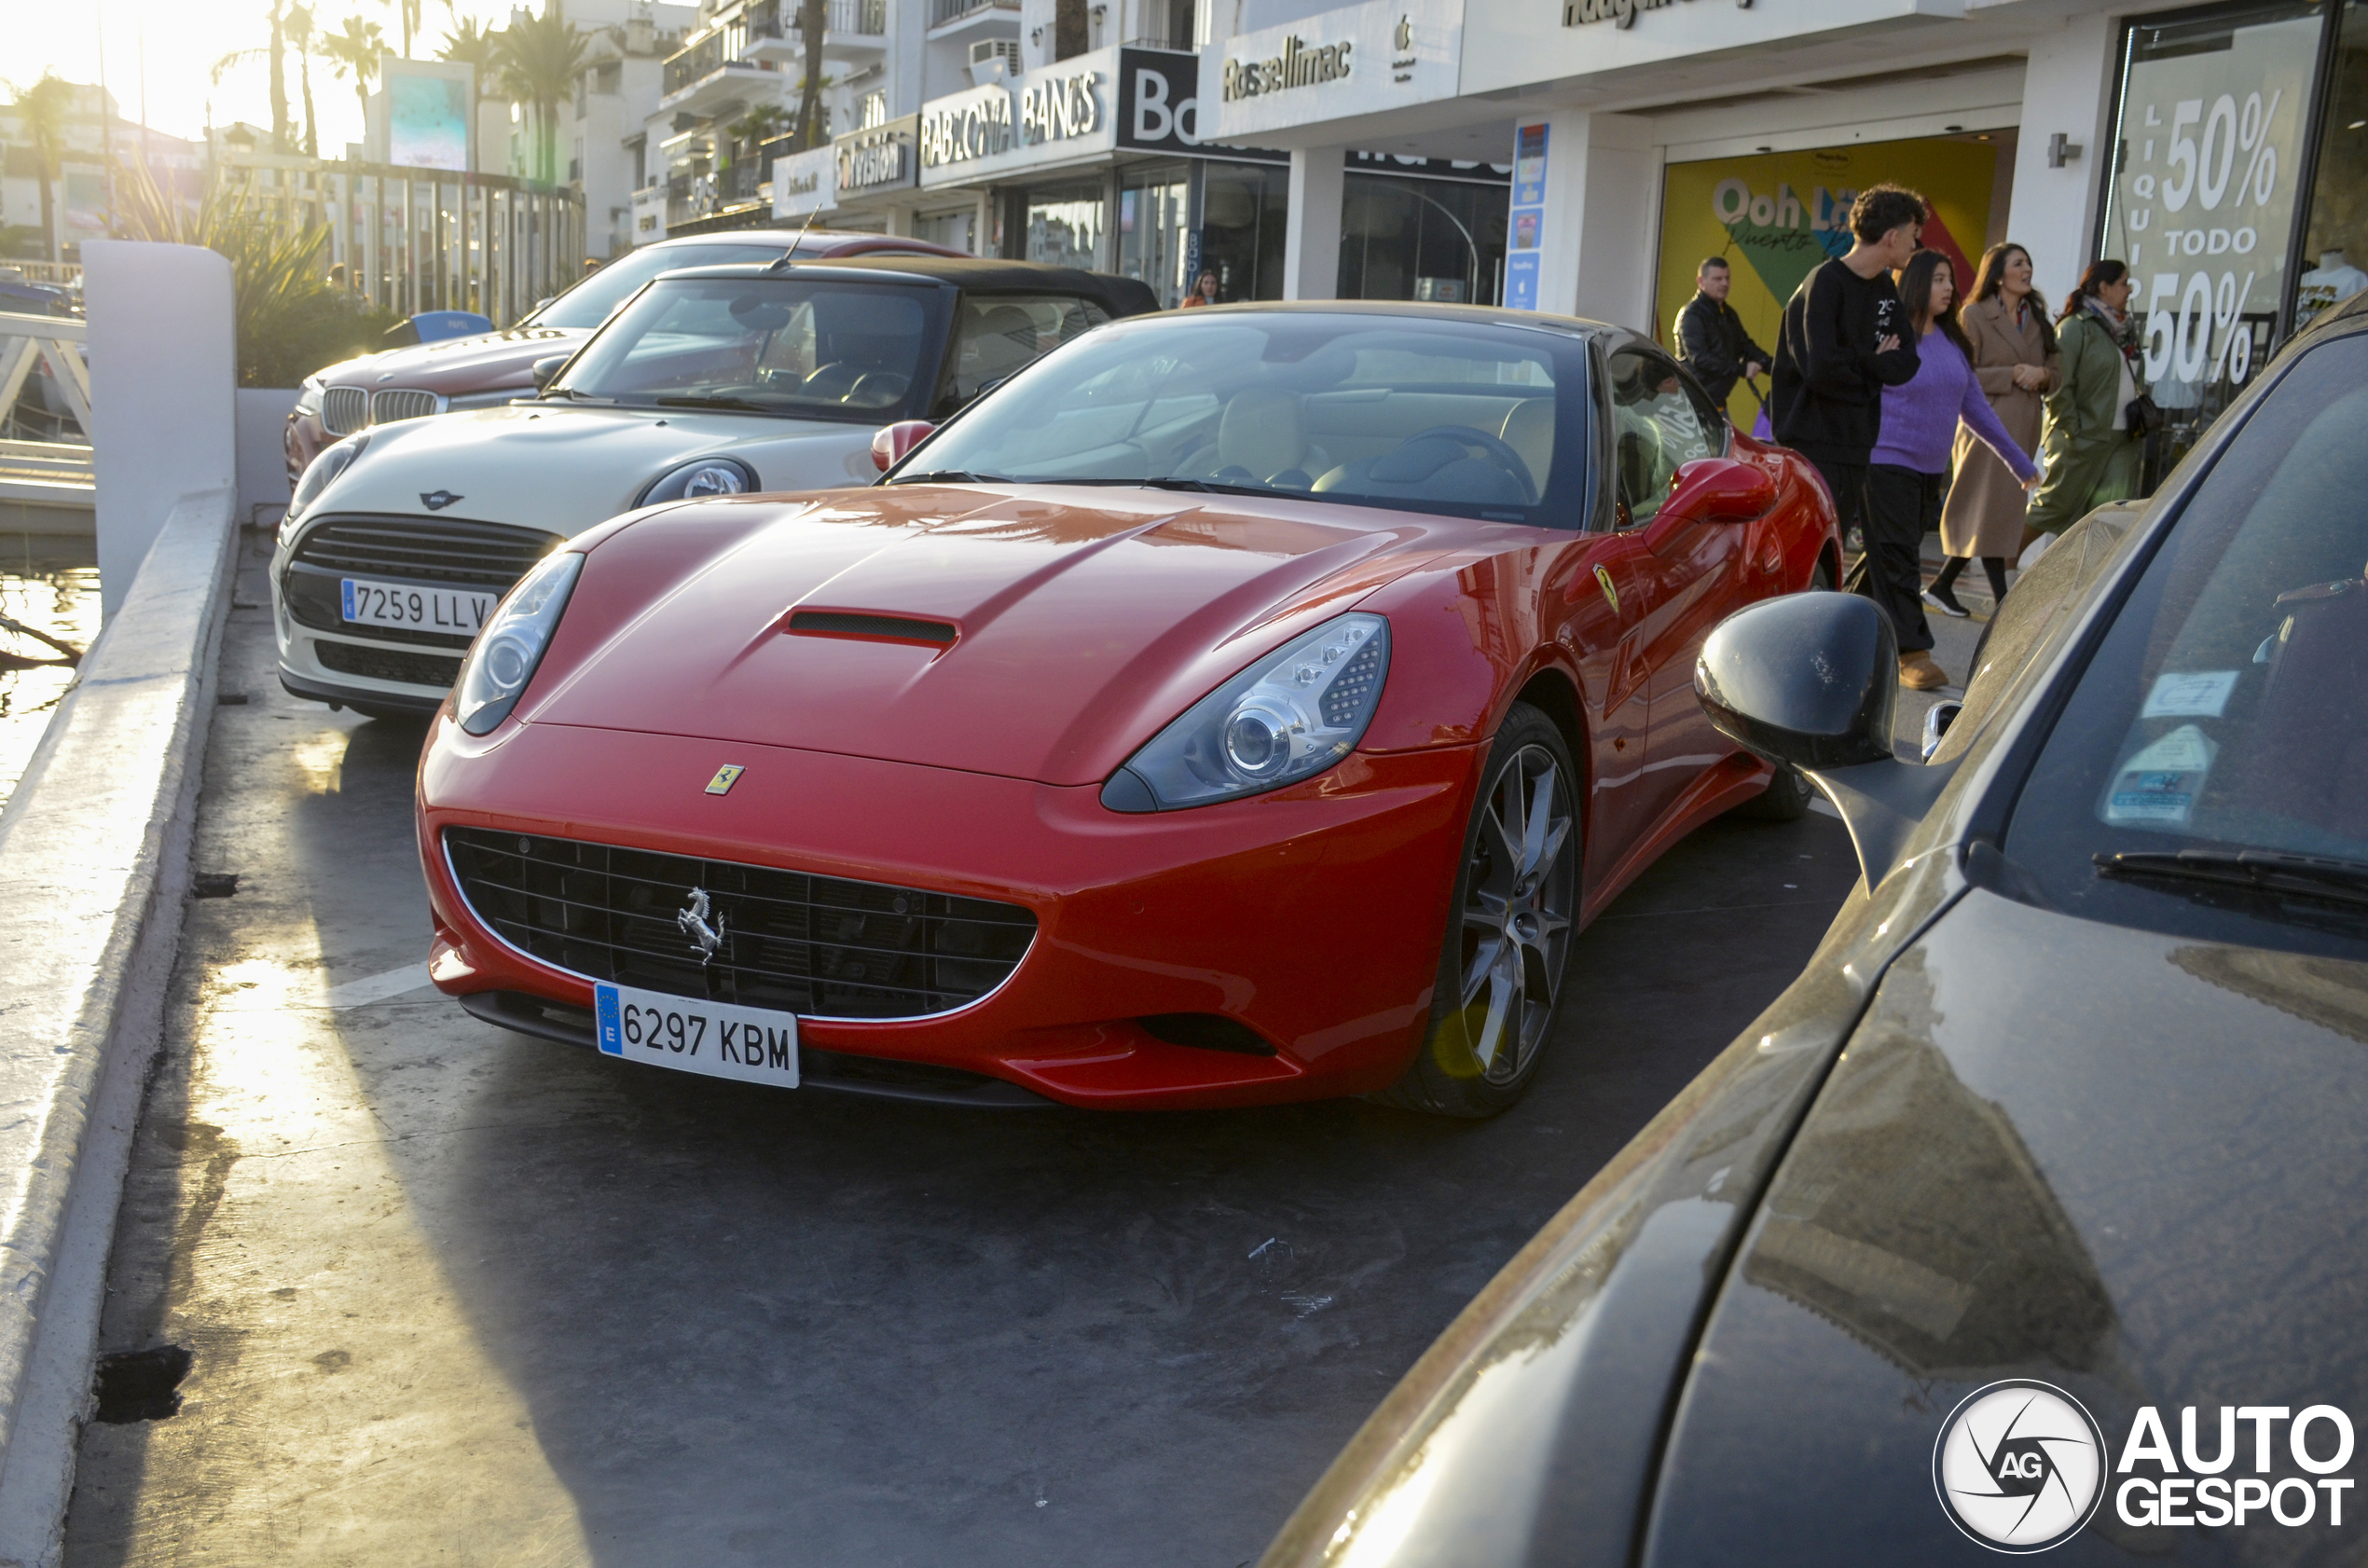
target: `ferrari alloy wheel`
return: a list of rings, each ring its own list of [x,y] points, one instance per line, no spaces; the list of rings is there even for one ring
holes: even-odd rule
[[[1460,1117],[1485,1117],[1504,1110],[1527,1092],[1549,1034],[1566,971],[1578,909],[1579,833],[1572,763],[1560,730],[1537,709],[1518,705],[1498,734],[1468,831],[1454,889],[1427,1039],[1405,1076],[1380,1097],[1392,1104]]]

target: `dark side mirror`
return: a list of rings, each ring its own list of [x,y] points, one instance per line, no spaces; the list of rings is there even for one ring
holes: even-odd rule
[[[1727,457],[1699,458],[1679,466],[1672,477],[1672,491],[1660,509],[1661,515],[1686,516],[1708,523],[1738,523],[1753,520],[1766,514],[1776,502],[1776,488],[1771,477],[1759,466]]]
[[[1898,761],[1892,742],[1898,692],[1897,644],[1888,618],[1870,600],[1853,594],[1810,592],[1761,602],[1728,616],[1707,638],[1694,674],[1697,695],[1716,730],[1764,760],[1797,768],[1835,805],[1851,834],[1870,890],[1895,870],[1915,831],[1938,797],[1957,765],[1921,766]]]
[[[538,392],[545,389],[567,361],[570,355],[561,354],[544,357],[533,361],[530,369],[532,382]]]
[[[1698,661],[1694,681],[1698,695],[1715,728],[1756,754],[1807,770],[1829,769],[1893,759],[1892,732],[1898,694],[1897,646],[1892,626],[1873,601],[1854,594],[1808,593],[1765,601],[1732,614],[1711,632]]]

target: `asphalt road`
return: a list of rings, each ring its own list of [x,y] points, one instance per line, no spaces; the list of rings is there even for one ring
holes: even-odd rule
[[[1533,1095],[1492,1123],[1450,1123],[1354,1102],[1246,1112],[1145,1116],[971,1111],[738,1089],[494,1030],[411,980],[428,934],[408,808],[421,723],[362,720],[286,698],[273,678],[259,538],[250,543],[222,683],[250,700],[218,712],[209,750],[196,869],[240,876],[236,896],[193,902],[112,1267],[103,1349],[184,1345],[195,1358],[172,1419],[88,1428],[67,1536],[68,1564],[447,1563],[1232,1566],[1250,1560],[1373,1404],[1520,1244],[1797,973],[1857,873],[1838,822],[1714,823],[1674,850],[1583,937],[1559,1032]],[[1943,626],[1942,662],[1961,678],[1977,621]]]

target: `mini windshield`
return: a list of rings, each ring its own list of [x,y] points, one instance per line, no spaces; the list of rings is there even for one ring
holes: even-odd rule
[[[2285,920],[2274,905],[2289,895],[2315,919],[2368,920],[2368,338],[2352,337],[2312,350],[2247,421],[2194,495],[2126,603],[2053,731],[2016,808],[2005,849],[2056,886],[2071,907],[2147,925],[2165,894]],[[2334,891],[2348,881],[2361,897],[2347,916]],[[2292,893],[2315,878],[2327,898]]]
[[[599,327],[624,301],[652,279],[668,271],[722,265],[772,262],[785,252],[780,244],[716,243],[660,246],[636,251],[586,277],[522,323],[530,326],[591,330]]]
[[[860,283],[791,273],[780,278],[663,278],[624,308],[580,353],[546,395],[635,406],[709,408],[781,416],[882,422],[933,385],[942,354],[943,305],[936,290],[889,283]]]
[[[1485,322],[1370,313],[1276,311],[1169,315],[1110,324],[1050,355],[933,438],[895,477],[902,483],[945,473],[1034,483],[1138,484],[1260,493],[1534,523],[1578,507],[1557,505],[1557,496],[1581,494],[1585,343],[1576,337]]]

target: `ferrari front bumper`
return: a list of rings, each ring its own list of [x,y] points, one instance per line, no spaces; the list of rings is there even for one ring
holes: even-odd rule
[[[913,1019],[801,1019],[801,1042],[821,1051],[984,1075],[1069,1105],[1135,1108],[1218,1107],[1356,1094],[1387,1086],[1405,1069],[1426,1025],[1449,896],[1481,756],[1473,746],[1354,757],[1315,780],[1269,795],[1172,813],[1125,817],[1100,806],[1097,785],[1073,788],[825,752],[542,723],[470,738],[445,719],[435,724],[418,783],[420,844],[436,928],[431,971],[441,988],[531,1032],[531,999],[588,1009],[594,980],[536,958],[501,937],[464,897],[442,846],[447,828],[475,828],[739,863],[1021,905],[1037,916],[1036,939],[1009,979],[975,1003]],[[1227,1020],[1271,1046],[1272,1055],[1175,1043],[1177,1017]],[[726,764],[744,770],[723,796],[706,789]]]

